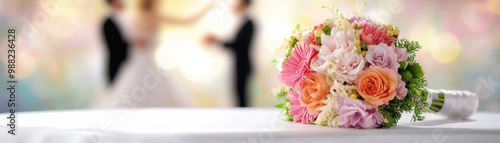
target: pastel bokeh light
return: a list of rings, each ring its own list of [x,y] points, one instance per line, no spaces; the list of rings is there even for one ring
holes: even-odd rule
[[[438,62],[445,64],[450,63],[457,59],[457,58],[460,54],[461,49],[460,44],[457,38],[453,34],[449,33],[440,33],[436,38],[436,39],[431,47],[431,54],[434,59]]]
[[[109,96],[106,91],[105,68],[106,51],[103,46],[100,31],[104,17],[108,14],[107,6],[103,0],[46,0],[65,2],[56,4],[59,10],[46,18],[46,24],[38,25],[32,19],[38,13],[46,13],[37,0],[34,1],[8,1],[9,6],[0,2],[0,29],[5,29],[12,26],[21,29],[26,25],[31,28],[26,29],[20,34],[18,56],[18,77],[21,89],[19,98],[22,102],[19,111],[93,108],[93,104]],[[469,0],[457,2],[426,0],[366,0],[365,13],[373,19],[399,26],[402,31],[400,36],[419,41],[423,47],[417,58],[426,72],[430,88],[470,90],[490,94],[481,100],[480,110],[500,111],[500,65],[500,54],[500,0]],[[235,0],[216,0],[214,10],[192,25],[178,25],[166,22],[162,25],[158,47],[153,58],[159,66],[172,74],[183,90],[196,99],[199,107],[227,107],[233,105],[233,82],[231,73],[233,68],[232,53],[219,46],[207,47],[203,45],[203,36],[208,33],[213,33],[228,41],[232,40],[233,34],[238,27],[232,8]],[[297,24],[310,28],[328,16],[330,12],[320,7],[333,5],[342,12],[347,14],[356,12],[357,6],[349,0],[316,0],[312,1],[294,0],[254,0],[250,15],[255,21],[258,29],[251,53],[254,70],[249,87],[252,106],[263,107],[272,107],[277,102],[274,97],[269,96],[269,90],[280,82],[276,79],[278,72],[271,62],[275,51],[290,34]],[[210,2],[197,0],[167,0],[162,2],[163,15],[175,18],[186,18],[196,13]],[[1,81],[6,81],[5,70],[5,54],[0,54]],[[5,34],[0,33],[0,51],[5,51]],[[127,8],[133,8],[136,0],[126,0]],[[3,91],[0,95],[0,101],[4,101],[7,97]],[[5,83],[1,82],[0,86],[5,87]],[[5,112],[4,108],[0,108],[0,112]]]

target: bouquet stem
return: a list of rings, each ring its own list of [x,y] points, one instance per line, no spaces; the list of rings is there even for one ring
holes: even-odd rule
[[[451,119],[466,119],[472,115],[477,111],[479,102],[476,94],[472,92],[468,91],[450,90],[441,90],[427,89],[428,95],[427,101],[429,105],[428,112],[435,113],[445,116]]]

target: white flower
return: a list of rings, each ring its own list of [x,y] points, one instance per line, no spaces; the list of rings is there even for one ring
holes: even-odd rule
[[[334,52],[338,49],[346,49],[346,52],[352,51],[355,49],[355,45],[354,41],[357,36],[357,34],[355,34],[354,29],[349,29],[341,31],[336,31],[338,30],[334,27],[331,31],[331,36],[323,34],[321,35],[321,39],[322,45],[319,51],[318,55],[320,59],[322,59],[326,61],[334,61],[335,57]]]
[[[336,126],[332,124],[332,120],[337,116],[337,106],[336,108],[337,101],[336,101],[338,96],[336,95],[329,94],[328,96],[327,94],[327,98],[328,99],[324,100],[324,106],[323,106],[318,109],[322,111],[321,112],[314,123],[318,125],[325,126],[334,127]]]
[[[328,65],[325,60],[321,59],[318,58],[318,59],[314,61],[311,65],[311,69],[316,72],[320,74],[325,74],[325,75],[327,74],[326,70],[327,72],[327,67]]]
[[[287,53],[289,48],[290,48],[289,46],[289,42],[290,41],[286,40],[282,42],[281,46],[277,49],[276,49],[275,53],[275,57],[285,57]]]
[[[328,19],[324,21],[324,25],[326,25],[330,27],[331,28],[336,26],[336,20],[332,19]]]
[[[318,57],[319,57],[315,63],[313,63],[312,68],[315,71],[319,73],[328,75],[333,76],[334,72],[338,71],[336,66],[339,62],[339,58],[342,58],[342,55],[346,52],[354,51],[355,47],[354,40],[357,36],[354,31],[354,29],[349,29],[342,31],[338,31],[334,27],[331,32],[331,36],[323,34],[321,36],[322,47],[319,50]],[[342,48],[344,50],[338,50]]]
[[[321,40],[322,46],[319,52],[320,55],[322,55],[326,56],[331,53],[335,50],[337,49],[335,38],[334,36],[331,36],[323,34],[321,36]]]
[[[301,37],[299,38],[301,39],[298,38],[299,42],[298,40],[298,43],[310,43],[306,40],[308,39],[303,37],[307,37],[308,31],[304,31],[304,32],[297,33],[297,37]]]
[[[282,85],[274,86],[276,87],[272,88],[270,93],[272,94],[270,95],[277,97],[278,95],[283,93],[284,92],[288,92],[290,89],[291,88],[283,84]]]
[[[356,86],[354,84],[350,83],[343,84],[345,83],[336,80],[334,81],[333,82],[330,91],[331,94],[340,96],[344,96],[349,97],[352,93],[353,90],[356,90]]]
[[[356,79],[358,75],[363,69],[365,65],[365,61],[362,55],[359,54],[353,51],[349,52],[342,52],[346,50],[345,49],[341,49],[336,51],[343,51],[339,53],[338,54],[338,62],[336,66],[335,67],[335,78],[340,81],[342,82],[346,82],[351,83]]]
[[[355,45],[354,40],[360,35],[358,34],[357,34],[353,28],[348,28],[344,30],[340,30],[334,27],[331,31],[331,35],[327,35],[323,34],[321,36],[321,40],[322,46],[321,48],[323,51],[320,50],[320,55],[326,55],[333,52],[337,49],[339,48],[346,49],[350,51],[355,49]]]
[[[291,47],[290,46],[290,39],[286,39],[288,40],[284,40],[279,48],[277,49],[276,50],[274,54],[273,65],[274,63],[279,72],[280,71],[282,70],[282,65],[285,60],[286,56],[286,55]]]

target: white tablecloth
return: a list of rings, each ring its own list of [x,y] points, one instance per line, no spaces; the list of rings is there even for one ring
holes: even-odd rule
[[[225,142],[236,143],[263,143],[274,142],[285,143],[326,142],[381,142],[385,143],[394,142],[422,143],[463,142],[469,143],[490,142],[500,142],[500,113],[478,113],[469,120],[460,122],[452,121],[436,115],[429,114],[425,122],[409,123],[410,115],[404,115],[398,126],[388,129],[357,130],[353,129],[342,129],[300,124],[278,120],[279,111],[275,109],[261,108],[234,109],[226,108],[196,109],[164,108],[155,108],[153,109],[130,109],[96,110],[47,111],[39,112],[23,112],[17,114],[16,136],[7,133],[8,128],[5,123],[0,128],[0,143],[36,143],[40,142],[59,143],[71,143],[75,142],[94,143],[165,142],[165,143],[188,142],[197,143],[202,142],[221,143]],[[8,114],[0,114],[0,119],[6,123]]]

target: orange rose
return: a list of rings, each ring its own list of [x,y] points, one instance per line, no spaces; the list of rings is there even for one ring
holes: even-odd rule
[[[394,70],[388,69],[375,66],[367,69],[359,74],[357,79],[354,81],[357,87],[357,91],[363,98],[367,102],[373,105],[378,106],[384,104],[388,104],[388,102],[394,98],[397,93],[398,75]]]
[[[301,106],[303,106],[307,108],[309,113],[319,113],[315,110],[321,106],[322,106],[321,100],[324,99],[329,92],[330,86],[327,84],[325,75],[314,74],[310,74],[304,81],[303,80],[300,86],[301,91],[301,95],[299,97],[299,101]]]

